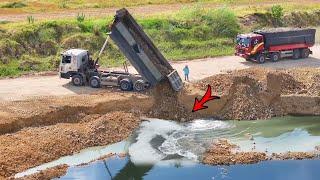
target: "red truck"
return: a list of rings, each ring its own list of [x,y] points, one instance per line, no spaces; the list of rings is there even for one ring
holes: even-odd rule
[[[237,36],[236,55],[244,58],[248,61],[252,60],[260,63],[264,63],[268,59],[274,62],[278,61],[285,57],[292,57],[293,59],[306,58],[313,52],[309,49],[315,44],[315,37],[316,29],[288,28],[273,28],[275,29],[253,31],[253,33],[245,34],[241,34]]]

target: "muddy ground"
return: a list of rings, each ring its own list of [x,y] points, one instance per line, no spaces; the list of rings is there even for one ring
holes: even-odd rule
[[[246,164],[250,164],[257,163],[261,161],[272,160],[290,160],[313,159],[319,156],[319,151],[309,152],[298,152],[274,153],[270,154],[272,155],[267,155],[266,152],[257,152],[253,151],[247,152],[239,152],[237,146],[229,142],[225,139],[219,139],[218,141],[214,142],[210,148],[204,153],[202,160],[203,163],[213,165],[223,165]]]
[[[316,68],[302,68],[286,70],[274,70],[262,68],[251,68],[243,70],[235,71],[225,74],[217,75],[207,78],[206,78],[195,84],[193,89],[200,89],[205,90],[209,83],[212,87],[213,94],[220,95],[222,99],[214,101],[208,103],[209,108],[201,112],[203,114],[215,116],[221,119],[235,119],[239,120],[246,119],[252,120],[259,119],[267,119],[275,116],[292,115],[320,115],[320,83],[319,79],[320,69]]]
[[[62,156],[69,155],[87,147],[110,144],[127,138],[139,125],[141,116],[171,119],[186,121],[190,117],[194,118],[205,117],[216,117],[220,119],[263,119],[290,114],[297,114],[320,115],[320,83],[319,79],[320,69],[310,68],[286,70],[274,70],[257,68],[230,72],[226,74],[212,76],[197,83],[186,85],[185,89],[180,93],[172,95],[170,91],[163,91],[164,86],[144,94],[126,93],[110,90],[91,95],[73,96],[46,97],[17,101],[1,101],[0,106],[0,177],[8,177],[32,167],[54,160]],[[222,99],[212,101],[207,104],[209,108],[197,113],[191,113],[195,97],[203,94],[207,84],[211,84],[214,94],[220,95]],[[252,162],[256,157],[265,157],[260,154],[248,154]]]

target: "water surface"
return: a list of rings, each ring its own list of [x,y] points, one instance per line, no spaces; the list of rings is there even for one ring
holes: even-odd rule
[[[31,169],[15,176],[19,177],[61,164],[67,164],[71,166],[68,170],[67,174],[62,179],[159,179],[259,179],[263,178],[268,179],[289,179],[285,177],[287,173],[295,179],[314,179],[314,176],[320,177],[317,169],[320,169],[320,160],[286,161],[269,161],[251,165],[237,165],[228,167],[224,166],[210,166],[199,163],[204,152],[215,140],[223,138],[229,139],[233,143],[238,145],[240,151],[266,151],[269,153],[279,153],[289,151],[314,151],[315,146],[320,145],[320,117],[289,117],[276,118],[269,120],[247,121],[224,121],[208,119],[201,119],[186,123],[180,123],[157,119],[147,119],[141,123],[140,128],[126,141],[103,147],[96,147],[90,148],[72,156],[63,157],[57,160]],[[88,162],[111,152],[116,153],[123,152],[127,152],[128,156],[124,159],[114,158],[103,161],[98,161],[85,166],[79,167],[75,165]]]

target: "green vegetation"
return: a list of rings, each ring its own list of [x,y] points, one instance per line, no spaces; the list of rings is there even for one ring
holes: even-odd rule
[[[282,6],[278,5],[273,5],[271,8],[271,16],[274,21],[274,25],[277,26],[281,26],[282,24],[282,19],[284,15]]]
[[[138,22],[154,42],[167,59],[175,61],[190,59],[229,55],[234,52],[234,37],[240,32],[246,32],[257,28],[268,27],[285,26],[303,27],[310,26],[320,26],[320,10],[296,11],[291,11],[288,5],[284,6],[280,5],[269,5],[258,10],[251,7],[250,12],[254,11],[253,13],[242,15],[247,12],[248,7],[242,7],[241,12],[236,8],[232,10],[226,7],[209,9],[204,5],[197,5],[191,8],[189,6],[177,12],[163,15],[143,16],[137,18]],[[65,19],[45,21],[34,21],[33,17],[24,22],[14,23],[0,23],[0,70],[0,76],[16,76],[22,73],[33,71],[56,70],[59,64],[60,58],[60,53],[70,48],[79,48],[88,49],[95,58],[104,41],[109,30],[109,24],[112,23],[112,17],[93,19],[87,17],[82,13],[71,19]],[[126,60],[118,49],[116,45],[111,41],[100,60],[101,66],[119,66]],[[64,8],[69,8],[68,1],[58,1],[66,4]],[[222,0],[213,1],[218,3],[227,2]],[[228,0],[227,3],[232,4],[233,0]],[[239,0],[242,4],[247,0]],[[317,42],[320,39],[317,34]]]
[[[12,2],[5,4],[0,7],[2,8],[22,8],[27,6],[25,3],[21,2]]]
[[[95,58],[104,41],[109,30],[108,26],[112,21],[112,17],[101,19],[84,19],[80,21],[77,17],[73,20],[64,20],[27,23],[23,23],[4,24],[2,34],[0,34],[4,39],[0,41],[0,57],[1,61],[0,70],[0,76],[14,76],[24,72],[34,71],[53,70],[57,68],[60,59],[59,54],[64,50],[71,48],[80,48],[87,49],[93,53],[93,57]],[[138,21],[146,32],[152,39],[165,57],[171,60],[179,60],[227,55],[233,53],[233,40],[235,35],[240,32],[240,28],[237,18],[232,11],[226,8],[222,8],[214,10],[206,10],[199,6],[193,9],[186,9],[182,10],[173,16],[139,18]],[[100,63],[104,66],[114,66],[121,65],[125,59],[115,44],[111,41],[104,53]]]
[[[85,19],[85,14],[83,13],[79,14],[81,13],[78,13],[76,18],[79,23],[82,23]]]
[[[34,17],[32,16],[27,16],[27,19],[28,23],[31,23],[29,24],[34,23]]]

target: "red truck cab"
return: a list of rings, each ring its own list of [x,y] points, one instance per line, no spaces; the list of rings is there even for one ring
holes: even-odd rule
[[[294,59],[307,58],[313,52],[309,49],[315,44],[315,37],[316,29],[288,28],[275,28],[273,29],[263,30],[259,30],[252,33],[246,34],[241,34],[237,36],[237,42],[235,50],[236,50],[235,55],[245,58],[247,61],[251,60],[256,61],[259,63],[264,63],[268,59],[275,62],[285,57],[290,57]]]
[[[257,49],[255,49],[256,46],[262,43],[263,43],[263,36],[259,34],[251,33],[249,34],[242,34],[238,35],[236,40],[237,42],[235,55],[238,56],[245,58],[246,60],[250,60],[251,56],[255,54]]]

